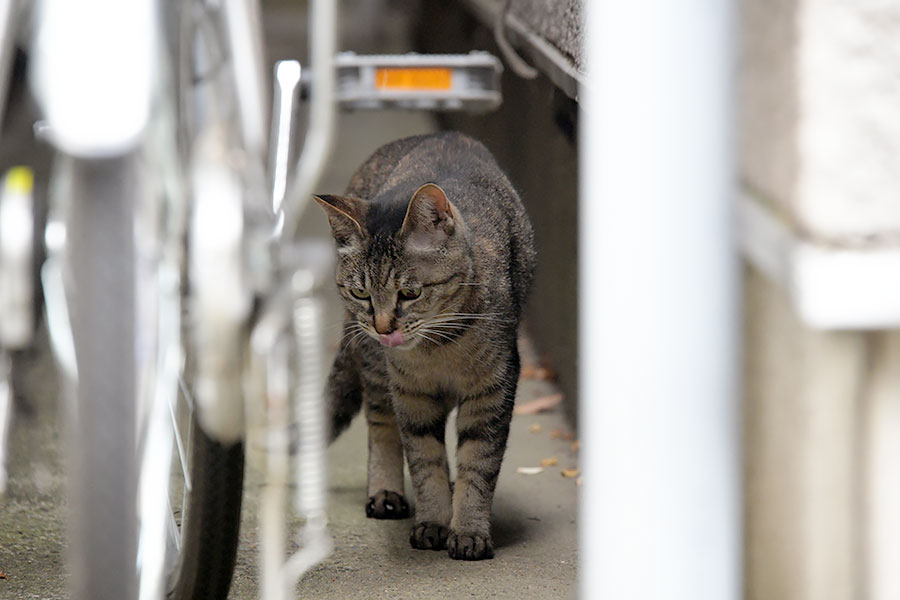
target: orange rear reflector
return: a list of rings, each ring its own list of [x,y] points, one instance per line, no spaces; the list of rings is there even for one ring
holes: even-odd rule
[[[451,88],[452,78],[452,70],[448,68],[377,68],[376,73],[376,87],[381,90],[447,90]]]

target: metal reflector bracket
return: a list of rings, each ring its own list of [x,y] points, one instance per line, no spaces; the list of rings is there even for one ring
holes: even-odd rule
[[[348,51],[334,57],[337,76],[337,101],[344,110],[398,108],[404,109],[485,112],[496,109],[502,101],[500,86],[501,63],[498,58],[487,52],[474,52],[456,55],[429,55],[419,54],[362,56]]]

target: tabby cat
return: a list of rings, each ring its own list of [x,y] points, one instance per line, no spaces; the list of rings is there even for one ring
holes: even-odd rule
[[[455,559],[477,560],[493,557],[490,521],[492,500],[507,440],[520,368],[516,332],[533,279],[535,256],[532,227],[516,192],[484,145],[459,133],[440,133],[401,139],[381,147],[356,172],[343,196],[316,196],[329,219],[338,254],[336,281],[347,310],[342,342],[329,379],[333,439],[346,428],[362,403],[368,424],[368,517],[386,519],[407,518],[411,512],[404,496],[403,459],[405,453],[415,493],[415,523],[409,536],[413,548],[445,550]],[[457,407],[457,478],[450,483],[445,445],[445,421],[452,408]]]

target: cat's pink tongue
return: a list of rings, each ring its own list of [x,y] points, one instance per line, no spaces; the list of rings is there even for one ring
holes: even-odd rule
[[[380,334],[379,339],[381,344],[388,347],[395,347],[403,344],[405,341],[400,330],[395,330],[389,334]]]

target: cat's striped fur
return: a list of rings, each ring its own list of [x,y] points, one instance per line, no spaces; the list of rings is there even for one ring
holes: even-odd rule
[[[369,428],[368,516],[378,518],[404,518],[410,513],[403,492],[403,456],[405,452],[414,488],[416,522],[409,537],[413,548],[447,549],[453,559],[481,559],[493,556],[490,528],[491,504],[508,435],[520,367],[517,346],[517,329],[533,277],[535,262],[532,227],[516,192],[483,144],[461,134],[441,133],[398,140],[377,150],[353,177],[344,195],[316,197],[327,213],[338,248],[337,285],[348,309],[343,338],[329,381],[335,438],[363,404]],[[458,406],[457,479],[451,486],[445,447],[445,423],[451,409]]]

